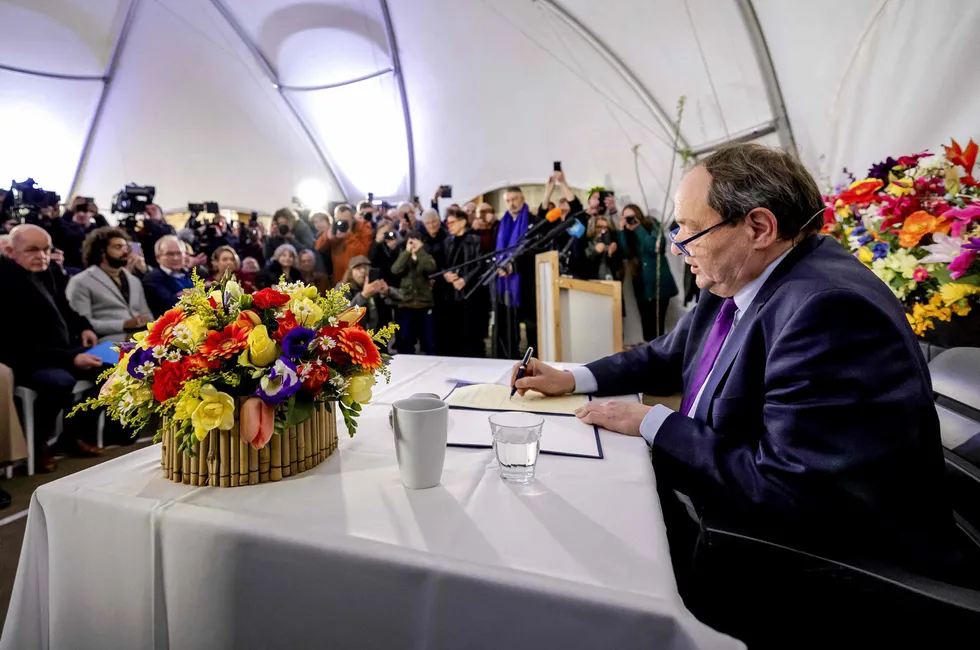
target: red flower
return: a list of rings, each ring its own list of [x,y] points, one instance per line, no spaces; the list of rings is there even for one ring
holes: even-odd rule
[[[351,357],[352,362],[368,370],[374,370],[381,366],[381,357],[376,345],[367,332],[359,326],[344,328],[337,334],[338,347]]]
[[[287,310],[282,318],[278,319],[278,327],[276,331],[273,335],[274,340],[281,342],[286,334],[293,329],[299,326],[299,324],[290,310]]]
[[[169,345],[174,339],[173,329],[185,319],[183,308],[177,307],[166,312],[155,322],[149,331],[146,338],[146,344],[151,347],[165,345]]]
[[[209,360],[214,360],[220,358],[229,358],[249,346],[247,342],[249,331],[236,323],[232,323],[219,332],[215,331],[209,332],[205,340],[198,346],[198,352],[203,355]]]
[[[848,189],[841,193],[837,198],[845,204],[858,203],[867,203],[871,201],[875,192],[882,188],[884,184],[880,179],[874,178],[870,178],[852,184]]]
[[[206,375],[220,368],[220,359],[210,360],[201,354],[194,354],[184,358],[183,362],[185,371],[188,377],[193,377]]]
[[[171,361],[164,361],[158,369],[154,372],[153,377],[152,391],[155,399],[159,402],[163,402],[177,395],[186,379],[187,379],[185,369],[181,362]]]
[[[270,288],[266,288],[252,294],[253,304],[261,309],[274,308],[280,307],[288,303],[290,299],[289,296],[280,292]]]
[[[315,395],[319,393],[323,385],[330,377],[330,369],[326,364],[313,362],[306,362],[299,365],[297,369],[302,380],[302,388],[308,392]]]
[[[962,149],[958,143],[954,140],[951,141],[952,146],[948,147],[944,146],[947,160],[955,165],[963,166],[968,176],[972,176],[972,170],[975,164],[980,148],[971,138],[966,148]]]

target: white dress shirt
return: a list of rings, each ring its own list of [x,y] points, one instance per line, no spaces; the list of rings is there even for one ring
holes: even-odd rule
[[[732,332],[738,324],[741,316],[752,302],[768,278],[781,261],[788,255],[792,248],[790,248],[768,265],[759,276],[751,281],[735,294],[733,298],[737,308],[734,317],[732,326],[719,351],[718,359],[727,344]],[[646,415],[640,425],[640,433],[651,447],[655,437],[663,423],[674,411],[664,405],[655,405]],[[598,388],[597,380],[590,370],[584,366],[572,368],[571,373],[575,380],[575,393],[594,393]],[[689,411],[685,415],[690,416],[695,413],[705,387],[710,381],[714,368],[712,368],[692,403]]]

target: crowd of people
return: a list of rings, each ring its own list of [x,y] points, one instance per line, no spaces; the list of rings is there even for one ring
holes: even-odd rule
[[[667,300],[678,292],[665,260],[666,244],[659,224],[635,205],[618,206],[612,193],[595,188],[583,204],[566,182],[562,171],[548,178],[542,204],[532,211],[519,187],[506,188],[506,211],[499,216],[489,203],[452,204],[440,215],[439,190],[426,210],[418,202],[341,204],[330,214],[281,209],[274,213],[268,233],[258,218],[232,225],[222,215],[193,215],[180,231],[168,223],[159,205],[147,205],[142,219],[126,219],[111,227],[92,199],[76,197],[61,215],[57,207],[44,207],[30,224],[5,223],[0,239],[0,282],[12,292],[19,310],[31,315],[31,345],[0,347],[0,363],[12,369],[16,383],[38,392],[36,427],[51,432],[58,413],[71,405],[76,380],[97,378],[104,362],[85,351],[98,342],[125,340],[176,304],[181,293],[192,286],[192,273],[211,283],[231,273],[247,292],[271,286],[281,280],[308,282],[322,292],[344,286],[351,304],[366,307],[366,327],[378,328],[393,322],[399,325],[391,353],[454,356],[520,358],[522,327],[529,346],[537,341],[533,251],[509,260],[504,252],[518,244],[530,229],[546,232],[544,221],[550,210],[550,228],[563,228],[547,247],[564,252],[568,273],[584,279],[631,279],[647,340],[663,331]],[[93,427],[82,418],[67,426],[58,445],[71,454],[101,455],[84,431]],[[53,469],[52,452],[39,440],[36,465],[43,470]],[[579,240],[562,227],[568,219],[580,221],[586,234]],[[18,339],[18,320],[5,320],[0,328],[9,340]],[[557,189],[561,192],[556,206],[551,199]]]

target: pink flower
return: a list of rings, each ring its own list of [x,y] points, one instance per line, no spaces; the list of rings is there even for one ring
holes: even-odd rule
[[[913,275],[913,280],[916,282],[923,282],[930,278],[930,274],[924,267],[919,267],[914,270]]]
[[[274,433],[274,418],[275,408],[269,405],[259,398],[253,396],[243,404],[240,411],[240,437],[255,449],[260,450],[266,446]]]
[[[975,203],[966,207],[948,210],[941,215],[948,221],[953,221],[950,234],[954,237],[959,237],[964,229],[976,220],[980,220],[980,204]]]
[[[975,251],[969,250],[963,250],[957,257],[952,260],[948,267],[951,279],[959,279],[965,275],[970,267],[977,258],[979,254]]]

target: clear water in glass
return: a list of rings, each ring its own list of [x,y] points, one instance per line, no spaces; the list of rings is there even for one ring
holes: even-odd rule
[[[500,475],[503,480],[523,484],[527,484],[534,480],[535,469],[540,447],[540,441],[544,420],[542,416],[530,413],[514,412],[495,413],[489,417],[497,461],[500,467]]]

